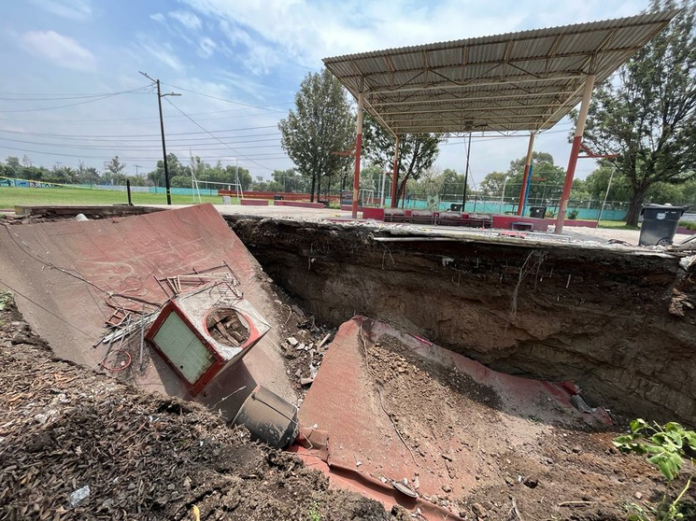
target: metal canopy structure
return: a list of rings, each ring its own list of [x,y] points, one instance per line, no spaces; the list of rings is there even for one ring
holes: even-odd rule
[[[552,127],[581,101],[587,76],[594,75],[596,82],[602,82],[668,24],[678,11],[667,11],[617,19],[505,34],[326,58],[323,63],[356,98],[363,93],[365,109],[393,135],[430,133],[543,131]]]

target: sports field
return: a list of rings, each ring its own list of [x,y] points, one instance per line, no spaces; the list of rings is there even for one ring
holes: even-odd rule
[[[127,196],[125,192],[106,190],[71,188],[66,187],[44,188],[0,187],[0,209],[11,209],[16,205],[96,205],[127,204]],[[132,204],[166,204],[166,196],[162,194],[132,192]],[[191,195],[176,195],[172,194],[172,204],[193,204],[198,202],[198,196],[194,201]],[[222,204],[222,197],[201,195],[201,201],[205,203]]]

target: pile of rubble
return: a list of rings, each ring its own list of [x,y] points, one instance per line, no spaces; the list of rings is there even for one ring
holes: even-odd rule
[[[33,333],[10,302],[0,314],[0,363],[3,367],[0,390],[0,519],[235,519],[256,520],[279,519],[397,519],[404,514],[385,512],[380,504],[351,493],[328,490],[328,482],[320,473],[307,469],[293,456],[250,442],[247,431],[228,427],[223,420],[197,404],[148,394],[78,365],[54,359],[48,346]]]

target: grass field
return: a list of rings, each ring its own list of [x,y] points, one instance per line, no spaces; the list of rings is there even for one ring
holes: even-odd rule
[[[640,228],[626,225],[625,221],[615,221],[601,220],[598,225],[599,228],[620,229],[633,230],[637,230]]]
[[[11,209],[16,205],[100,205],[127,204],[127,196],[125,192],[107,190],[68,188],[30,188],[0,187],[0,209]],[[166,204],[166,196],[162,194],[143,193],[133,192],[132,196],[133,204]],[[193,204],[192,195],[176,195],[172,194],[172,204]],[[223,199],[219,196],[210,196],[200,195],[203,203],[221,204]],[[195,202],[199,201],[197,196]]]

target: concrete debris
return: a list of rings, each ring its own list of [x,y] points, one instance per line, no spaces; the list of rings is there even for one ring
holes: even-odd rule
[[[418,498],[418,493],[414,491],[406,484],[396,481],[391,484],[396,490],[409,497],[414,498]]]
[[[325,336],[319,343],[317,347],[318,348],[320,349],[321,348],[327,343],[330,338],[332,333],[330,332],[325,335]]]
[[[475,515],[479,518],[485,518],[489,515],[488,514],[487,510],[479,503],[474,503],[472,506],[472,510]]]
[[[287,339],[286,337],[286,342],[292,347],[296,347],[299,343],[299,342],[296,338],[292,337],[288,337]]]
[[[87,485],[73,492],[70,496],[70,505],[73,509],[78,506],[88,499],[90,495],[90,489],[89,485]]]
[[[570,402],[575,408],[581,412],[586,413],[592,414],[595,410],[587,404],[583,398],[578,394],[576,394],[570,397]]]

